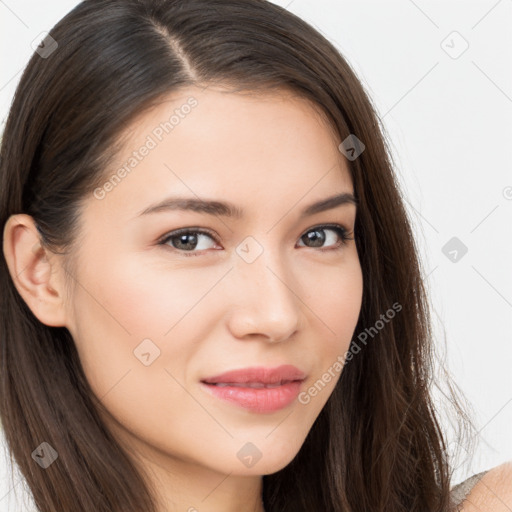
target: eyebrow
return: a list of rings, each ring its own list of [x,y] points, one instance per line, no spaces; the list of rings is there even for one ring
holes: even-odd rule
[[[192,211],[217,216],[221,216],[238,219],[243,218],[244,214],[243,210],[232,203],[223,201],[204,199],[181,197],[169,197],[158,203],[151,205],[137,215],[141,216],[169,210]],[[358,205],[358,199],[351,193],[345,192],[321,200],[309,205],[302,210],[300,217],[301,218],[332,209],[344,205],[349,204]]]

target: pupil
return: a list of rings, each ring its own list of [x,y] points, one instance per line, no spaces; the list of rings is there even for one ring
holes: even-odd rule
[[[179,236],[179,243],[182,243],[187,246],[187,239],[192,239],[192,240],[188,245],[192,245],[192,247],[186,247],[189,248],[194,248],[197,243],[197,236],[196,236],[192,234],[184,234]]]
[[[319,234],[322,232],[319,230],[315,230],[310,232],[305,236],[307,236],[309,240],[313,242],[315,247],[319,247],[322,246],[325,240],[325,235]]]

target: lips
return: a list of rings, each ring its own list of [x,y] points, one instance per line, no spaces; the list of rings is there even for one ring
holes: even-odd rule
[[[203,379],[202,382],[215,385],[230,385],[244,387],[274,387],[291,382],[304,380],[305,374],[295,366],[291,365],[282,365],[274,368],[264,367],[251,367],[243,369],[230,371],[214,376]]]
[[[276,368],[248,368],[228,372],[201,380],[201,384],[204,390],[215,397],[239,407],[259,413],[271,413],[289,406],[296,398],[300,390],[302,382],[306,377],[304,373],[292,365],[283,365]]]

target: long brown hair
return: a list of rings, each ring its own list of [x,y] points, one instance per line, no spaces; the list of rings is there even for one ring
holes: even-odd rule
[[[116,143],[133,119],[170,92],[189,85],[224,83],[239,91],[290,90],[320,107],[342,143],[352,133],[364,144],[364,151],[348,163],[359,204],[355,228],[356,242],[364,279],[363,303],[355,333],[373,333],[362,348],[357,339],[352,340],[353,357],[347,362],[333,392],[293,461],[280,471],[263,477],[264,506],[267,512],[331,511],[336,512],[417,512],[449,510],[451,468],[445,439],[432,396],[434,348],[422,268],[381,122],[363,86],[339,51],[315,29],[285,9],[264,0],[85,0],[52,28],[46,58],[35,52],[21,77],[6,124],[0,155],[0,227],[12,214],[23,213],[33,216],[45,248],[71,256],[77,243],[81,202],[104,180],[105,169],[116,153]],[[104,512],[156,512],[152,488],[100,419],[97,409],[103,406],[89,387],[68,329],[47,326],[38,321],[16,290],[3,254],[0,265],[0,396],[0,413],[8,446],[41,512],[65,511]],[[58,452],[58,460],[42,472],[30,455],[45,440]],[[460,424],[470,425],[450,384],[450,399]],[[375,328],[376,323],[395,303],[401,306],[392,319]]]

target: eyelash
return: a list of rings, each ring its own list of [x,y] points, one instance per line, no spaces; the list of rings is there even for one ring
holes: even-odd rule
[[[299,239],[301,238],[311,231],[329,229],[335,231],[341,240],[338,244],[324,248],[318,248],[319,251],[323,252],[335,250],[340,250],[344,248],[350,240],[354,240],[354,238],[349,236],[351,234],[348,229],[338,224],[326,224],[315,226],[307,230]],[[165,235],[159,239],[158,244],[164,246],[172,239],[184,234],[203,234],[210,237],[218,244],[216,237],[211,231],[201,228],[194,228],[192,227],[179,229]],[[196,256],[200,256],[205,251],[187,251],[168,246],[172,250],[180,253],[187,257]]]

